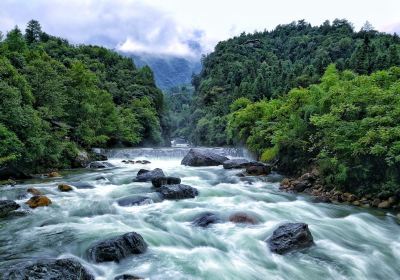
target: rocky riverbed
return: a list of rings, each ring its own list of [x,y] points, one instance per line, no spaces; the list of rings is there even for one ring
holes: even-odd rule
[[[314,203],[312,196],[280,191],[281,176],[270,174],[269,166],[237,159],[226,161],[238,155],[219,149],[220,156],[209,156],[193,152],[184,161],[181,151],[177,155],[170,149],[155,151],[135,149],[130,153],[128,149],[122,154],[112,151],[110,160],[93,164],[92,168],[58,174],[49,178],[26,181],[22,184],[0,188],[0,253],[0,279],[22,279],[29,276],[34,279],[117,279],[263,279],[267,277],[273,279],[396,279],[400,277],[398,224],[394,216],[384,211],[360,208],[349,205],[326,203]]]

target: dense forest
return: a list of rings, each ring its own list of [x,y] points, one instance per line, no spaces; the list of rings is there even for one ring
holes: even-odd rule
[[[358,75],[348,70],[339,72],[334,65],[330,65],[321,79],[321,83],[312,85],[307,88],[295,88],[286,95],[275,99],[252,102],[246,98],[239,98],[230,107],[232,112],[228,116],[228,126],[227,131],[229,139],[246,143],[250,150],[261,156],[261,160],[274,163],[277,168],[287,174],[301,174],[312,168],[317,168],[326,187],[342,189],[360,195],[367,193],[385,193],[391,195],[400,189],[400,67],[393,67],[388,70],[378,71],[370,75]]]
[[[231,103],[241,97],[245,97],[252,101],[275,98],[289,92],[292,88],[305,87],[318,82],[329,64],[334,63],[339,71],[348,69],[360,74],[369,74],[377,70],[387,69],[400,63],[400,38],[396,35],[392,35],[376,32],[368,22],[359,32],[354,31],[352,24],[345,20],[326,21],[320,26],[312,26],[303,20],[289,24],[277,26],[274,30],[241,35],[219,43],[213,52],[202,59],[203,68],[201,73],[193,78],[193,84],[196,89],[192,106],[192,115],[189,122],[189,127],[194,128],[184,136],[196,144],[209,145],[221,145],[232,144],[226,132],[227,117]]]
[[[66,40],[49,35],[42,31],[39,22],[33,20],[28,23],[24,35],[17,26],[4,36],[0,33],[0,166],[17,166],[31,172],[36,172],[72,166],[75,158],[81,149],[89,149],[93,147],[103,147],[121,144],[129,146],[136,145],[157,145],[163,142],[162,127],[165,122],[162,118],[164,113],[163,94],[155,85],[153,74],[150,67],[136,68],[132,60],[107,49],[95,46],[73,45]]]

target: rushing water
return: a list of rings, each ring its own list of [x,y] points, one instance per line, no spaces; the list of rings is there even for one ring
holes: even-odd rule
[[[312,203],[309,197],[280,192],[277,183],[258,179],[242,179],[236,176],[237,170],[228,171],[220,167],[188,167],[180,165],[184,149],[168,150],[137,149],[112,151],[110,161],[117,168],[106,170],[86,170],[65,174],[63,178],[44,181],[34,181],[12,187],[0,188],[0,199],[14,199],[23,206],[28,197],[23,197],[28,187],[34,187],[45,193],[54,203],[49,207],[37,208],[27,215],[10,219],[0,219],[0,268],[26,259],[74,256],[96,275],[96,279],[113,279],[117,274],[130,273],[150,279],[356,279],[400,279],[400,241],[399,226],[394,218],[382,212],[361,210],[352,206],[318,203]],[[162,168],[166,174],[182,178],[182,183],[198,188],[200,195],[194,199],[175,201],[164,201],[141,206],[119,207],[115,200],[131,194],[154,194],[151,183],[133,183],[133,179],[140,168],[152,169],[157,167]],[[141,234],[150,247],[145,254],[130,257],[119,263],[94,264],[87,261],[85,251],[93,242],[134,230]],[[304,251],[282,255],[272,254],[264,241],[280,223],[297,221],[308,223],[316,245]],[[237,211],[248,212],[257,218],[259,223],[255,225],[234,224],[229,222],[219,223],[206,228],[195,227],[190,222],[199,214],[205,212],[216,212],[226,221],[229,215]],[[95,189],[78,189],[64,194],[57,190],[57,183],[83,181],[94,185]],[[127,158],[147,159],[152,162],[149,166],[125,164],[120,161]],[[226,152],[234,156],[241,155],[232,150]],[[101,175],[107,180],[95,180]]]

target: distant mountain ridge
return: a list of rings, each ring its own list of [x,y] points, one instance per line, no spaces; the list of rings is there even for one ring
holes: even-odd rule
[[[165,90],[177,86],[191,83],[192,73],[198,74],[201,69],[201,65],[200,60],[175,56],[155,55],[150,54],[130,53],[123,53],[123,55],[133,58],[134,62],[136,66],[141,67],[148,65],[153,71],[155,78],[156,84],[160,89]]]

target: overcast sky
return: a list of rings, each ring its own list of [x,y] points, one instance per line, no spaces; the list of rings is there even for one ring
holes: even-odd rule
[[[28,20],[38,19],[47,33],[69,39],[72,43],[89,43],[103,45],[107,47],[125,51],[142,52],[188,56],[196,56],[200,53],[209,52],[217,42],[241,33],[265,29],[270,30],[279,24],[289,23],[294,20],[304,19],[314,25],[320,25],[325,19],[345,18],[352,22],[357,30],[368,20],[378,31],[395,32],[400,33],[400,0],[295,0],[187,0],[29,0],[0,0],[0,30],[4,32],[17,25],[24,29]]]

